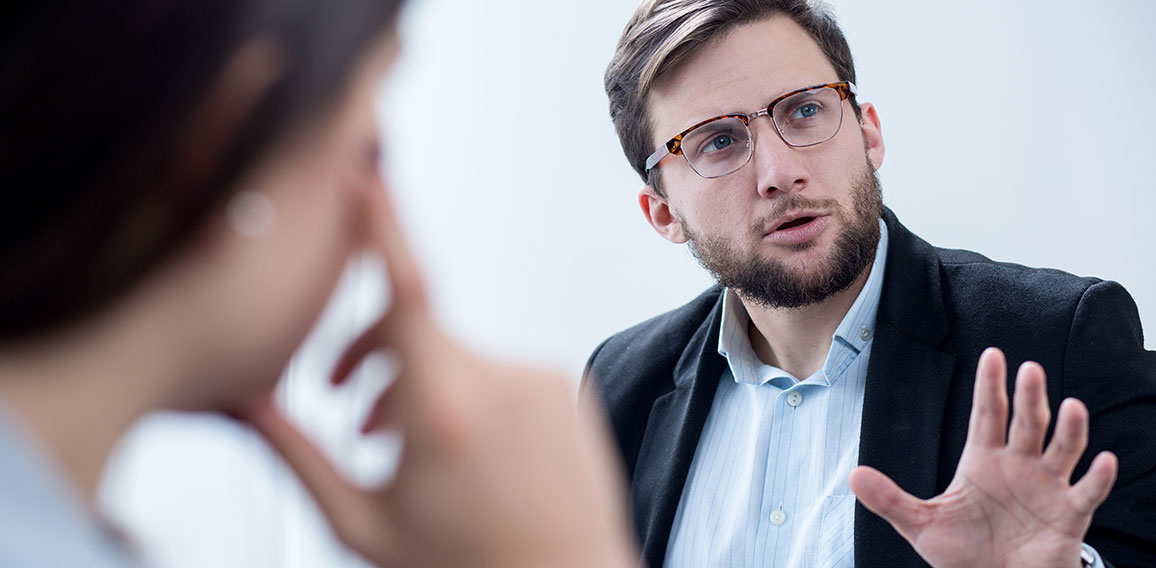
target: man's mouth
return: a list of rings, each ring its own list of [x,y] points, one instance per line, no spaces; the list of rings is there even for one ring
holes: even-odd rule
[[[812,216],[805,216],[787,222],[780,225],[775,229],[776,231],[789,229],[803,225],[812,221],[816,218]]]
[[[807,212],[795,215],[784,216],[782,221],[767,233],[766,237],[781,244],[800,244],[811,240],[821,233],[829,219],[828,215]]]
[[[816,212],[804,211],[800,211],[796,213],[783,215],[778,222],[767,234],[769,234],[780,231],[785,231],[806,225],[819,218],[826,216]]]

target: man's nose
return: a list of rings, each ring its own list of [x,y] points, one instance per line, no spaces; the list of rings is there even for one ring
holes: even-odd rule
[[[788,145],[780,136],[770,116],[763,116],[752,121],[750,125],[754,145],[752,151],[751,164],[756,170],[756,178],[760,195],[769,198],[785,193],[802,191],[810,181],[803,154],[799,149]]]

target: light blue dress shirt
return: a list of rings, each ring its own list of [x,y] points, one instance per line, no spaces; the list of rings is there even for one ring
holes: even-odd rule
[[[138,568],[140,564],[115,535],[100,524],[94,514],[53,465],[49,459],[5,412],[0,403],[0,568]]]
[[[666,566],[699,568],[709,566],[752,567],[781,566],[852,567],[855,499],[847,483],[848,474],[857,465],[863,394],[886,260],[887,228],[880,222],[882,232],[874,263],[863,288],[836,330],[823,368],[801,380],[780,369],[763,363],[753,351],[748,338],[749,315],[732,290],[725,293],[718,351],[728,361],[696,450],[674,520],[666,557]]]
[[[881,221],[881,236],[874,263],[862,290],[836,329],[823,368],[801,380],[780,369],[763,363],[754,353],[748,337],[749,314],[732,290],[725,292],[718,352],[728,360],[696,449],[675,516],[664,565],[675,568],[730,567],[853,568],[855,498],[848,485],[849,472],[857,466],[864,390],[885,269],[889,233]],[[1085,545],[1101,568],[1099,556]]]

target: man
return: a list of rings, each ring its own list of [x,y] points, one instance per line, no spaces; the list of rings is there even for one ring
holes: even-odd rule
[[[976,253],[936,249],[909,232],[883,204],[876,174],[885,154],[876,108],[856,98],[854,66],[847,42],[831,17],[802,0],[646,0],[627,26],[605,77],[612,117],[627,156],[646,184],[638,194],[642,213],[660,236],[689,248],[720,283],[686,305],[610,337],[592,354],[584,387],[605,402],[631,481],[632,504],[645,560],[652,566],[1122,566],[1156,566],[1156,437],[1148,426],[1156,416],[1156,354],[1145,351],[1136,308],[1128,294],[1115,283],[990,261]],[[1007,363],[1017,364],[1013,408],[1008,409]]]

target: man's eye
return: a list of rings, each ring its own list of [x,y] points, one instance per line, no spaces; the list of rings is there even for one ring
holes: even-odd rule
[[[823,109],[821,105],[814,102],[799,105],[792,113],[790,118],[793,120],[798,120],[811,118],[821,113]]]
[[[730,146],[734,143],[734,139],[728,135],[722,134],[712,137],[702,148],[700,153],[709,153],[723,150]]]

